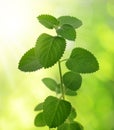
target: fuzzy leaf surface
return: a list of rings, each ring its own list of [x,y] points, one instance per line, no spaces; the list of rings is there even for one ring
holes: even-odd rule
[[[80,74],[76,73],[69,71],[71,72],[66,72],[63,76],[63,82],[65,86],[66,87],[72,90],[73,91],[75,91],[79,89],[81,85],[82,81],[82,78]]]
[[[38,111],[39,111],[43,109],[43,102],[39,104],[35,107],[35,109],[33,110]]]
[[[26,72],[30,72],[35,71],[41,68],[42,68],[42,67],[38,59],[37,57],[36,59],[34,48],[31,49],[24,54],[19,62],[18,68],[22,71]]]
[[[58,127],[57,130],[84,130],[82,126],[82,125],[77,122],[74,122],[70,123],[65,123]]]
[[[42,112],[38,114],[35,118],[34,122],[35,126],[40,127],[47,125],[46,124],[45,120],[44,119],[43,112]]]
[[[82,25],[82,21],[74,17],[70,16],[62,16],[58,18],[58,20],[60,23],[59,24],[61,25],[68,24],[74,27],[75,28],[77,28],[81,26]]]
[[[40,23],[46,27],[50,29],[51,29],[55,28],[53,27],[56,26],[60,23],[59,22],[54,16],[48,15],[41,15],[37,17]]]
[[[43,78],[42,80],[45,85],[51,90],[56,92],[56,91],[58,87],[58,85],[54,79],[50,78]]]
[[[68,69],[79,73],[91,73],[97,71],[99,69],[99,65],[97,60],[93,54],[87,50],[82,48],[74,48],[72,52],[69,59],[67,60],[66,65]]]
[[[50,35],[44,33],[40,35],[36,43],[36,45],[35,49],[36,55],[40,62],[43,67],[46,68],[53,66],[62,56],[65,50],[66,44],[65,40],[63,38],[56,36],[54,37]]]
[[[74,28],[70,25],[69,24],[65,24],[63,25],[57,30],[56,31],[58,35],[60,35],[66,39],[71,40],[73,40],[74,41],[76,37],[76,32]]]
[[[51,128],[52,128],[56,127],[60,125],[66,120],[70,113],[71,109],[71,104],[68,102],[64,100],[62,100],[52,96],[48,96],[50,97],[47,97],[44,103],[43,109],[44,111],[44,118],[46,122],[47,125]]]

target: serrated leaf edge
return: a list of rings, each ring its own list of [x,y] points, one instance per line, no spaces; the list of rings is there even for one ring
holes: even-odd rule
[[[58,19],[61,17],[69,17],[74,18],[80,21],[81,25],[77,28],[74,29],[77,29],[84,24],[83,23],[80,19],[79,19],[76,17],[68,15],[64,15],[57,18],[58,21],[60,21]],[[70,25],[70,24],[69,23],[69,25]],[[71,26],[72,26],[72,25],[71,24]]]
[[[60,26],[61,27],[57,29],[56,32],[58,34],[59,34],[60,38],[61,37],[70,41],[75,41],[75,40],[77,36],[76,30],[72,25],[68,24],[64,24]],[[62,27],[67,25],[72,27],[72,30],[73,28],[75,32],[75,36],[74,39],[72,39],[64,38],[64,36],[58,33],[59,30],[61,29],[62,31]]]
[[[22,56],[18,63],[18,69],[22,71],[23,72],[27,72],[25,73],[29,72],[27,73],[32,72],[34,72],[43,68],[43,67],[40,68],[36,70],[29,71],[25,71],[21,69],[20,68],[20,63],[21,59],[25,56],[27,52],[35,48],[33,46],[32,48],[25,52]]]
[[[65,47],[62,55],[61,56],[52,66],[48,67],[44,67],[45,69],[53,67],[63,56],[66,48],[66,41],[63,37],[57,36],[64,39],[65,41]]]
[[[99,64],[97,59],[93,53],[84,48],[80,47],[75,47],[77,48],[85,50],[94,56],[95,59],[97,63],[98,67],[98,69],[96,71],[92,72],[84,73],[86,72],[80,72],[82,73],[78,72],[76,73],[83,74],[90,74],[94,73],[99,70]],[[73,72],[75,71],[69,70]],[[70,58],[69,56],[68,61]],[[74,49],[75,49],[75,48],[74,47]],[[71,56],[71,55],[70,54],[70,56]],[[66,60],[66,62],[67,62],[67,61]],[[65,64],[66,64],[66,63],[65,62]]]
[[[47,14],[42,14],[38,16],[37,17],[38,21],[44,26],[47,27],[41,23],[39,19],[39,17],[44,16],[49,16],[50,18],[50,16],[56,19],[58,23],[59,26],[59,20],[55,17],[53,15]],[[53,29],[54,27],[50,28],[47,29]]]
[[[47,69],[53,67],[63,56],[66,48],[66,44],[67,44],[65,39],[63,37],[57,36],[53,36],[49,34],[45,33],[42,33],[38,38],[36,42],[37,45],[37,43],[38,41],[40,36],[43,34],[49,35],[53,37],[58,37],[64,39],[65,43],[65,47],[63,53],[59,59],[54,63],[53,64],[52,66],[46,67],[43,66],[44,69]],[[36,46],[36,45],[35,45],[35,46]]]
[[[61,100],[62,101],[69,103],[69,104],[71,107],[72,110],[72,106],[71,103],[65,100],[52,96],[48,96],[45,100],[44,103],[45,103],[47,98],[52,97],[57,99],[58,101],[59,99],[58,103],[59,105]],[[63,123],[66,121],[71,112],[71,110],[68,116],[67,114],[67,116]],[[59,126],[54,126],[56,127],[48,127],[51,128],[55,128]],[[54,113],[53,118],[54,120],[55,115]],[[57,110],[57,105],[56,108]],[[51,124],[53,121],[52,119],[52,121]],[[61,124],[60,123],[60,125],[61,125]]]

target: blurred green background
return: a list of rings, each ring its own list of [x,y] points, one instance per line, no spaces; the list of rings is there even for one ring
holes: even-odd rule
[[[41,14],[50,14],[56,17],[63,15],[70,15],[78,18],[83,21],[83,26],[77,29],[77,38],[74,44],[77,46],[83,47],[93,52],[97,58],[99,62],[100,66],[100,70],[93,74],[87,75],[83,75],[83,83],[81,88],[78,92],[78,97],[66,97],[71,100],[77,111],[78,115],[77,120],[84,126],[85,130],[114,130],[114,0],[40,0],[42,1],[34,0],[0,0],[0,130],[47,130],[47,127],[41,128],[36,128],[34,125],[34,118],[37,112],[34,112],[34,108],[36,105],[44,100],[46,96],[53,93],[45,87],[41,81],[43,77],[51,76],[56,79],[58,76],[58,71],[56,65],[48,70],[42,70],[32,73],[24,73],[17,69],[18,63],[21,57],[26,51],[34,46],[37,38],[41,33],[45,32],[49,33],[53,33],[38,23],[36,17]],[[67,50],[69,51],[71,48],[70,46]]]

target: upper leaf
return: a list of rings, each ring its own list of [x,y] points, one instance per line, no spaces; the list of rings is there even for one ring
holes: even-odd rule
[[[46,27],[50,29],[52,29],[59,24],[59,21],[54,17],[50,15],[41,15],[37,17],[40,23]]]
[[[40,35],[36,43],[36,45],[35,49],[36,55],[40,62],[43,67],[46,68],[53,66],[62,56],[64,52],[66,45],[66,43],[64,39],[60,37],[56,36],[54,37],[50,35],[44,33]]]
[[[99,69],[99,65],[97,61],[97,60],[93,54],[85,49],[81,48],[77,48],[73,49],[73,50],[70,56],[70,57],[66,63],[67,68],[73,71],[81,73],[91,73],[97,71]]]
[[[30,72],[35,71],[43,67],[41,65],[39,62],[38,58],[36,58],[34,48],[31,49],[24,54],[21,59],[19,63],[19,64],[18,68],[22,71],[26,72]]]
[[[68,24],[65,24],[63,25],[55,31],[58,33],[56,34],[60,35],[66,39],[71,40],[75,40],[76,36],[76,32],[74,28],[72,28],[74,27]]]
[[[42,112],[38,114],[35,118],[34,122],[35,126],[40,127],[47,125],[46,124],[45,120],[44,119],[43,112]]]
[[[43,102],[39,104],[35,107],[35,109],[33,110],[38,111],[39,111],[43,109]]]
[[[82,125],[77,122],[73,122],[71,123],[65,123],[58,127],[57,130],[84,130]]]
[[[51,78],[43,78],[42,80],[45,85],[51,90],[56,92],[56,91],[58,87],[58,83],[57,85],[56,81]]]
[[[68,24],[74,27],[75,28],[77,28],[81,26],[82,25],[82,21],[74,17],[68,16],[62,16],[58,18],[58,20],[60,23],[59,24],[61,25]]]
[[[72,72],[68,72],[64,74],[63,77],[63,83],[66,85],[64,86],[72,90],[73,91],[75,91],[80,88],[82,82],[82,78],[80,74]]]
[[[60,125],[66,120],[70,113],[71,109],[71,104],[68,102],[64,100],[59,99],[55,97],[50,96],[48,97],[47,97],[44,103],[43,109],[44,111],[44,118],[46,122],[47,125],[51,128],[52,128],[56,127]]]

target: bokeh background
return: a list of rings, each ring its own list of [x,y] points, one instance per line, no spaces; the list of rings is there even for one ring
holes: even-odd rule
[[[18,63],[21,57],[26,51],[34,46],[37,38],[40,34],[44,32],[49,33],[54,33],[41,25],[36,18],[39,14],[50,14],[56,17],[63,15],[70,15],[78,18],[83,21],[83,26],[77,29],[77,38],[75,43],[72,43],[73,45],[83,47],[93,52],[97,58],[99,62],[100,66],[100,70],[93,74],[87,75],[83,75],[83,83],[81,88],[78,92],[78,97],[67,97],[72,103],[75,107],[77,111],[78,115],[76,120],[80,122],[84,126],[85,130],[114,130],[114,0],[40,0],[0,0],[0,130],[47,130],[47,127],[41,128],[36,128],[34,125],[34,118],[37,113],[33,111],[36,105],[44,100],[46,96],[53,93],[44,86],[41,80],[44,77],[50,76],[57,79],[58,75],[57,65],[47,70],[43,70],[37,71],[33,73],[25,73],[18,70]],[[69,51],[72,47],[70,46],[67,50]]]

